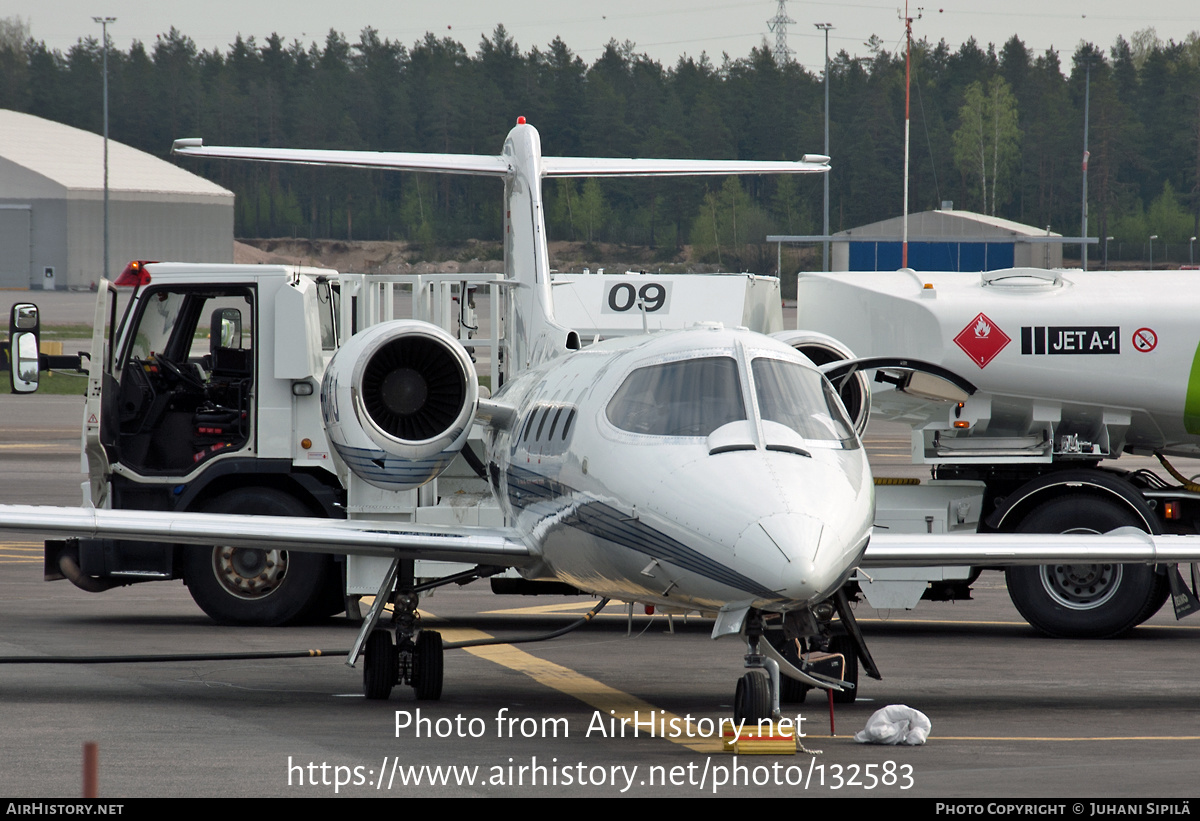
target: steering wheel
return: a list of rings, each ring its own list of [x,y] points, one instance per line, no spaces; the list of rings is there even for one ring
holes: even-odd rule
[[[185,370],[177,364],[162,355],[156,358],[157,363],[179,380],[184,383],[199,390],[204,390],[204,384],[194,373],[189,370]]]

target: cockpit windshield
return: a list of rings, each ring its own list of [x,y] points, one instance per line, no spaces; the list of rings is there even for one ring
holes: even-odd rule
[[[790,428],[810,443],[826,443],[830,446],[851,449],[858,447],[858,439],[829,381],[813,370],[796,363],[782,360],[761,357],[753,359],[751,367],[760,414],[764,420],[777,422]]]
[[[630,432],[662,436],[705,437],[726,423],[747,418],[740,385],[737,362],[733,357],[717,356],[690,359],[643,367],[632,372],[617,391],[607,408],[608,419],[618,428]]]
[[[678,437],[706,437],[726,423],[748,419],[747,405],[743,396],[738,360],[731,356],[708,356],[645,366],[630,373],[607,406],[608,421],[621,430],[641,434]],[[814,369],[791,361],[760,356],[751,360],[751,377],[761,419],[787,426],[812,445],[850,450],[859,446],[858,439],[829,381]]]

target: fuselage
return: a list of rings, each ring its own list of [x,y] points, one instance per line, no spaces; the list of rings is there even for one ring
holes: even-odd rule
[[[873,485],[863,448],[827,382],[805,357],[779,342],[749,331],[708,327],[598,343],[524,373],[495,397],[517,409],[513,424],[493,430],[487,443],[492,486],[508,517],[543,560],[526,575],[562,580],[588,591],[628,600],[713,611],[732,604],[779,611],[810,605],[831,595],[845,580],[865,548],[873,516]]]

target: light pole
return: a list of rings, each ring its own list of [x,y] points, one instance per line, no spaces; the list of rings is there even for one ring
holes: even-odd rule
[[[108,85],[107,56],[108,48],[107,25],[116,22],[116,17],[98,17],[93,17],[93,21],[102,25],[103,73],[103,136],[104,140],[103,179],[103,275],[106,280],[110,279],[109,264],[109,184],[108,161],[108,139],[109,135],[108,116]]]
[[[1197,239],[1196,235],[1189,238],[1189,264],[1194,266],[1194,245]]]
[[[833,27],[831,23],[814,24],[816,28],[823,31],[825,35],[825,66],[824,71],[825,103],[824,138],[824,155],[829,156],[830,147],[829,143],[830,105],[829,49],[828,44],[829,32]],[[829,171],[823,175],[824,204],[823,223],[823,264],[822,271],[830,272],[829,215],[830,187]]]
[[[1088,163],[1090,156],[1088,145],[1089,110],[1090,100],[1090,74],[1091,62],[1090,57],[1085,63],[1086,69],[1084,122],[1082,168],[1082,227],[1080,236],[1086,240],[1088,233]],[[1085,240],[1081,245],[1081,252],[1082,270],[1086,272],[1088,268],[1088,247]]]
[[[1150,235],[1149,240],[1149,264],[1150,270],[1153,270],[1153,241],[1158,238],[1158,235]]]
[[[1105,236],[1104,257],[1104,264],[1105,270],[1108,270],[1109,260],[1108,243],[1115,238],[1112,236]]]

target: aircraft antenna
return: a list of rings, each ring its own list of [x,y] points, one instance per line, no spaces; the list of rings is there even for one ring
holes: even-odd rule
[[[775,16],[767,21],[769,30],[775,34],[775,46],[773,54],[777,64],[782,66],[790,61],[795,52],[787,46],[787,25],[797,23],[788,16],[786,10],[787,0],[777,0],[777,11]]]

